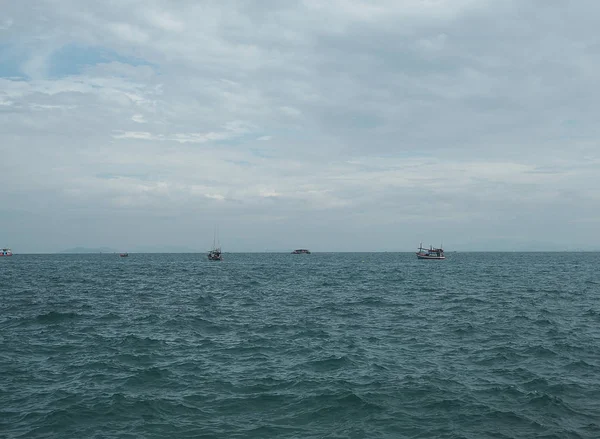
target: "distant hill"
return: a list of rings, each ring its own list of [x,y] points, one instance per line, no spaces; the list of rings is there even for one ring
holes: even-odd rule
[[[130,253],[193,253],[202,252],[205,250],[197,250],[182,246],[135,246],[132,248],[128,248],[120,250],[116,250],[112,248],[106,247],[91,248],[83,247],[79,247],[71,248],[60,251],[61,254],[79,254],[102,253],[119,253],[122,251],[127,251]]]
[[[137,253],[198,253],[199,251],[188,247],[182,246],[170,245],[172,246],[167,245],[165,246],[135,246],[129,251]],[[204,252],[202,250],[199,252]]]
[[[92,248],[80,247],[76,247],[74,248],[66,249],[61,251],[60,253],[80,254],[83,253],[116,253],[117,251],[113,249],[106,247]]]

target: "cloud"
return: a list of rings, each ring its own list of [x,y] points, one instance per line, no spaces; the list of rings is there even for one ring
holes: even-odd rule
[[[7,226],[16,242],[6,244],[34,251],[81,244],[119,246],[118,240],[136,239],[188,245],[188,237],[211,231],[217,219],[228,227],[232,241],[246,243],[239,249],[286,247],[291,235],[313,249],[334,250],[412,249],[416,241],[445,237],[446,245],[484,248],[502,241],[507,249],[533,240],[554,242],[560,247],[600,247],[592,224],[600,215],[596,179],[600,169],[600,156],[596,136],[598,48],[594,15],[600,8],[595,2],[546,3],[491,0],[311,1],[249,3],[134,0],[108,8],[88,0],[41,0],[34,15],[20,1],[6,4],[0,25],[0,155],[4,161],[0,181],[0,205],[12,212],[26,211],[39,220],[39,232],[30,233],[16,221]],[[115,222],[140,225],[113,237]],[[52,221],[57,230],[42,235]],[[89,229],[75,227],[85,221]]]
[[[129,139],[150,140],[164,140],[164,136],[156,136],[148,132],[133,132],[130,131],[126,132],[122,132],[114,135],[113,137],[116,139]]]
[[[150,9],[151,10],[146,10],[145,15],[149,23],[161,29],[166,31],[177,32],[183,32],[186,27],[183,21],[181,21],[173,17],[171,14]]]
[[[118,39],[127,43],[142,44],[148,42],[150,38],[148,34],[137,26],[126,23],[119,22],[121,23],[110,23],[108,26],[109,29]]]
[[[273,198],[280,197],[282,194],[272,189],[261,189],[259,192],[260,196],[266,198]]]
[[[8,30],[12,25],[13,24],[13,20],[9,18],[10,19],[4,19],[1,21],[0,22],[0,30]]]
[[[225,200],[225,198],[223,195],[217,194],[203,194],[208,198],[213,199],[221,201]]]
[[[423,38],[418,40],[417,43],[418,47],[430,51],[441,51],[445,46],[448,38],[446,34],[440,34],[430,38]]]
[[[287,106],[283,106],[279,109],[285,114],[294,117],[300,116],[302,114],[301,111],[295,108]]]
[[[193,133],[175,133],[167,135],[161,134],[154,134],[149,132],[129,131],[123,131],[113,134],[113,138],[118,139],[132,139],[158,141],[171,141],[181,143],[201,143],[219,141],[235,138],[252,131],[252,126],[242,121],[232,121],[224,124],[221,132]],[[144,123],[146,122],[137,115],[132,118],[136,122],[140,123],[140,119]]]

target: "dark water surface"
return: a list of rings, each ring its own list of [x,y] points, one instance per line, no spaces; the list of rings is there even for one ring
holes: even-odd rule
[[[375,254],[225,254],[225,262],[209,262],[204,255],[166,255],[132,254],[127,259],[112,255],[18,255],[0,260],[0,437],[109,438],[113,437],[312,438],[600,438],[600,253],[507,254],[449,253],[447,261],[420,261],[412,254],[379,253]]]

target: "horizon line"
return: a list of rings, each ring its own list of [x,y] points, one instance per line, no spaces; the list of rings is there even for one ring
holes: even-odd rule
[[[208,252],[208,250],[202,250],[198,251],[166,251],[162,252],[158,251],[129,251],[121,252],[117,251],[95,252],[23,252],[17,253],[13,252],[13,255],[69,255],[104,254],[109,255],[122,253],[135,254],[203,254]],[[516,250],[454,250],[444,252],[446,253],[537,253],[599,253],[600,249],[588,250]],[[354,253],[416,253],[415,251],[399,250],[378,250],[376,251],[311,251],[311,254],[322,253],[320,254]],[[284,251],[274,250],[272,251],[230,251],[221,253],[238,254],[292,254],[292,251]]]

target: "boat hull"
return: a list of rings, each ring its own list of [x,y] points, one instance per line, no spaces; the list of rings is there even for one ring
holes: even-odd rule
[[[434,256],[417,254],[417,258],[419,259],[436,260],[444,260],[445,258],[445,256]]]
[[[219,253],[220,254],[210,253],[208,255],[208,259],[212,261],[222,261],[223,259],[222,255]]]

